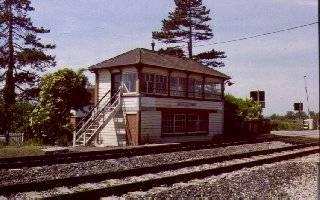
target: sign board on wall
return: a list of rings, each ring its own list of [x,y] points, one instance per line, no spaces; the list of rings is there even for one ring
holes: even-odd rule
[[[197,105],[195,103],[183,102],[179,102],[178,101],[177,106],[189,107],[193,107]]]

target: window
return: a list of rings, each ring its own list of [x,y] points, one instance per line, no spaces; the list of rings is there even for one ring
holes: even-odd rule
[[[206,81],[204,87],[205,98],[213,98],[214,88],[214,84],[215,83]]]
[[[147,93],[152,94],[156,93],[157,94],[167,94],[167,76],[153,74],[145,73],[143,74],[142,75],[142,80],[141,91]]]
[[[188,120],[188,132],[205,132],[207,131],[208,123],[208,115],[202,114],[188,114],[187,117],[188,117],[187,122]]]
[[[189,80],[188,91],[188,97],[197,98],[201,98],[202,96],[202,81],[200,80],[198,80],[190,78]]]
[[[170,84],[170,95],[173,96],[186,96],[186,85],[187,79],[182,77],[171,77]]]
[[[178,133],[185,132],[186,130],[186,114],[174,114],[174,132]]]
[[[163,135],[170,134],[185,134],[196,133],[194,134],[203,133],[207,133],[208,131],[208,113],[204,112],[200,112],[190,113],[183,112],[177,113],[173,112],[163,111],[162,114],[162,133]]]
[[[221,96],[221,83],[206,81],[205,83],[204,90],[205,94],[205,98],[209,98],[211,99],[216,98],[220,98]]]
[[[214,94],[217,95],[221,95],[222,91],[221,83],[219,83],[215,82],[214,85]]]
[[[157,75],[155,75],[155,93],[160,94],[166,94],[168,93],[167,88],[167,76]]]
[[[126,73],[122,75],[122,79],[124,84],[128,90],[128,92],[136,92],[136,88],[137,74],[135,73]]]
[[[154,93],[154,74],[152,74],[144,73],[143,75],[142,73],[142,78],[141,83],[142,81],[141,87],[141,91],[147,93],[152,93],[150,94]]]
[[[174,130],[174,122],[175,122],[174,118],[174,114],[172,113],[162,113],[162,133],[172,133],[176,132]]]

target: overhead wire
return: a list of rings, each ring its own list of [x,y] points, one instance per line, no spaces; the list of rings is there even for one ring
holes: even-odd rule
[[[268,32],[260,34],[249,36],[224,41],[217,42],[206,44],[202,44],[192,46],[194,47],[208,46],[211,45],[222,44],[236,42],[244,40],[246,40],[254,38],[261,37],[273,34],[277,34],[277,33],[289,31],[314,25],[320,23],[317,21],[315,22],[314,22],[297,26],[292,27],[284,29],[281,29],[276,31]],[[179,47],[187,47],[187,45],[179,45]]]

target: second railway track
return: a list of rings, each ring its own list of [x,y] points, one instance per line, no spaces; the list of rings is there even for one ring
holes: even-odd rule
[[[8,158],[0,158],[0,169],[10,169],[28,167],[40,166],[58,164],[64,164],[76,162],[91,161],[96,160],[109,159],[113,159],[122,157],[139,156],[162,153],[166,153],[180,151],[188,151],[201,149],[208,148],[213,148],[231,146],[245,144],[251,144],[255,143],[273,141],[272,139],[255,139],[253,140],[234,142],[217,143],[203,142],[175,144],[152,146],[141,146],[125,148],[112,149],[100,151],[77,152],[65,153],[53,154],[49,155],[31,156],[18,157]]]
[[[71,187],[85,183],[96,183],[110,179],[126,179],[127,177],[138,176],[142,176],[146,174],[152,174],[175,170],[179,170],[185,168],[199,166],[207,164],[222,163],[240,159],[244,159],[245,161],[238,163],[231,164],[214,168],[210,168],[198,171],[176,174],[170,176],[158,177],[140,181],[126,182],[125,181],[116,185],[112,185],[96,189],[91,189],[84,191],[80,191],[68,194],[62,194],[46,198],[53,199],[76,199],[83,198],[97,199],[102,196],[107,195],[120,195],[131,191],[151,189],[151,187],[158,186],[165,184],[172,184],[177,182],[186,181],[196,178],[201,178],[212,175],[234,171],[246,167],[250,167],[284,160],[315,153],[319,153],[319,148],[317,143],[311,143],[309,144],[303,144],[273,149],[263,150],[225,156],[221,156],[209,158],[190,160],[147,167],[137,168],[92,175],[73,177],[43,181],[9,185],[3,186],[0,187],[0,195],[9,195],[20,192],[31,191],[38,191],[49,190],[55,187]]]

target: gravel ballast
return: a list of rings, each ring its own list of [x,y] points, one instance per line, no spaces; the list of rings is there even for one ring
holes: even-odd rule
[[[158,178],[171,176],[181,174],[187,174],[191,172],[199,171],[203,171],[208,169],[212,169],[230,165],[248,162],[261,159],[268,157],[275,157],[287,154],[288,152],[282,152],[266,156],[254,156],[250,158],[244,159],[236,159],[228,161],[211,164],[205,164],[197,166],[182,168],[177,170],[173,170],[165,171],[153,174],[146,174],[139,176],[135,176],[127,177],[123,179],[108,179],[104,181],[93,183],[88,183],[80,184],[76,186],[72,187],[61,187],[53,188],[49,190],[37,192],[33,192],[19,193],[15,195],[10,196],[10,198],[17,199],[15,198],[22,199],[27,199],[36,196],[40,198],[54,196],[63,194],[68,193],[74,193],[80,191],[102,188],[129,183],[138,182],[151,179],[156,179]],[[299,150],[294,150],[289,153],[299,152]],[[311,147],[308,149],[312,149]]]
[[[129,193],[120,197],[110,197],[105,199],[182,199],[199,198],[222,199],[303,199],[314,200],[318,199],[318,190],[317,186],[319,174],[319,154],[314,154],[306,157],[270,164],[264,165],[247,169],[240,170],[235,172],[223,174],[218,176],[213,176],[200,180],[195,180],[184,183],[179,183],[169,187],[154,188],[145,192],[135,192]]]
[[[0,185],[5,185],[17,183],[22,183],[36,181],[40,181],[61,178],[86,175],[100,173],[115,171],[134,168],[152,166],[162,164],[194,159],[207,158],[215,156],[229,155],[261,150],[278,148],[287,146],[291,146],[291,144],[276,141],[272,142],[268,142],[253,144],[247,144],[235,146],[231,146],[220,148],[196,150],[197,151],[186,151],[170,153],[166,153],[142,156],[127,157],[116,159],[100,160],[66,164],[59,164],[47,166],[16,169],[6,169],[0,170]]]

